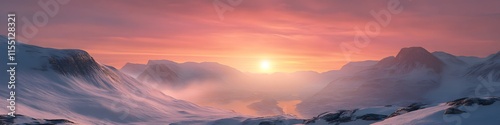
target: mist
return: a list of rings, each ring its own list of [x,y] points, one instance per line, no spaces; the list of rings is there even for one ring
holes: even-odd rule
[[[148,82],[146,84],[154,86],[165,94],[175,98],[192,102],[199,105],[230,110],[247,115],[258,116],[267,116],[287,114],[297,116],[301,116],[295,109],[296,105],[303,99],[311,96],[329,83],[333,77],[325,77],[319,73],[313,72],[296,72],[294,73],[274,73],[270,74],[244,73],[243,75],[236,77],[220,79],[198,79],[183,83],[182,84],[186,86],[178,87],[171,87],[171,85],[177,83]]]

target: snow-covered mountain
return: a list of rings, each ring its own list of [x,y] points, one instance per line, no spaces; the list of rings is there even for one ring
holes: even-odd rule
[[[496,97],[486,97],[484,98],[462,98],[451,101],[444,103],[434,105],[403,114],[396,117],[386,119],[372,125],[475,125],[479,124],[484,125],[496,125],[500,124],[500,119],[497,117],[500,116],[500,98]]]
[[[302,123],[302,120],[293,116],[253,117],[239,114],[231,111],[199,106],[189,102],[176,99],[164,94],[156,89],[142,83],[110,66],[103,65],[94,60],[88,53],[82,50],[45,48],[16,42],[16,59],[18,63],[16,70],[16,118],[0,115],[0,124],[31,124],[35,125],[42,124],[112,124],[160,124],[183,125],[226,125],[241,124],[245,125],[266,124],[288,125]],[[4,36],[0,36],[0,44],[7,46],[7,40]],[[9,104],[5,98],[9,98],[7,94],[1,94],[3,104]],[[3,71],[0,79],[8,79],[8,75]],[[0,93],[9,93],[8,88],[0,89]],[[8,109],[0,107],[0,112],[7,114]],[[7,53],[0,58],[6,59]],[[7,51],[6,48],[1,48],[0,51]],[[3,85],[7,87],[8,83],[4,81]],[[5,59],[2,63],[7,63]]]
[[[77,124],[73,122],[65,119],[38,119],[27,116],[16,114],[15,117],[11,117],[10,115],[0,115],[0,124],[3,125],[40,125],[68,125]]]
[[[419,47],[404,48],[394,57],[388,57],[380,61],[351,62],[340,70],[322,73],[310,72],[282,73],[263,75],[250,75],[217,63],[179,63],[163,60],[155,60],[144,64],[127,64],[121,71],[97,62],[86,52],[82,50],[45,48],[17,42],[16,47],[16,59],[18,63],[16,71],[16,118],[0,115],[0,124],[146,124],[199,125],[231,125],[235,124],[250,125],[258,125],[331,124],[363,125],[367,124],[384,125],[397,125],[402,124],[417,125],[438,124],[451,125],[459,123],[493,125],[500,123],[496,116],[500,115],[499,99],[500,91],[500,52],[484,58],[466,57],[455,56],[444,52],[431,52]],[[200,106],[168,96],[147,84],[143,83],[130,76],[137,76],[137,79],[149,82],[163,80],[181,85],[174,84],[168,86],[180,86],[191,81],[202,80],[227,81],[235,77],[244,76],[243,80],[262,78],[261,80],[248,81],[256,84],[245,84],[248,90],[276,92],[298,92],[293,88],[289,88],[283,83],[296,84],[292,82],[312,81],[309,85],[329,79],[336,79],[318,92],[298,105],[298,109],[306,118],[302,119],[287,115],[260,117],[250,117],[230,111]],[[282,108],[277,106],[278,100],[268,93],[262,93],[270,99],[254,103],[248,107],[266,110],[270,107],[277,110]],[[0,44],[6,46],[7,40],[4,36],[0,36]],[[7,73],[3,72],[0,79],[9,79]],[[9,89],[0,89],[0,93],[9,93]],[[3,107],[0,111],[7,115],[8,110]],[[287,79],[276,84],[267,84],[273,82],[278,82],[279,79]],[[307,87],[300,86],[308,91],[315,90]],[[240,94],[248,91],[233,90]],[[10,98],[6,94],[1,94],[2,98]],[[7,58],[5,54],[0,56],[3,60]],[[6,100],[2,99],[1,103],[8,104]],[[4,53],[7,48],[0,48]]]
[[[147,66],[144,64],[131,63],[127,63],[119,70],[122,72],[135,78],[146,69]]]
[[[243,73],[231,67],[223,65],[213,62],[207,62],[197,63],[193,62],[177,63],[172,61],[166,60],[151,60],[146,64],[135,64],[127,63],[123,68],[122,66],[121,71],[126,73],[131,76],[136,77],[138,81],[156,84],[163,88],[171,88],[176,89],[185,87],[192,83],[196,83],[210,81],[214,83],[218,83],[231,82],[232,79],[243,76]]]
[[[463,57],[459,57],[443,52],[437,52],[431,53],[420,47],[402,48],[396,57],[388,57],[381,60],[374,65],[370,65],[354,72],[340,72],[346,76],[339,77],[313,96],[303,100],[303,102],[297,105],[298,111],[304,115],[311,117],[326,111],[334,111],[342,109],[352,109],[372,106],[395,105],[408,105],[417,102],[431,104],[443,102],[459,98],[477,95],[477,86],[485,82],[495,83],[499,78],[500,69],[498,67],[498,53],[485,58]],[[500,87],[500,85],[490,85],[489,89],[487,85],[480,92],[491,90]],[[500,92],[495,91],[487,93],[491,95],[499,95]]]
[[[98,63],[86,52],[81,50],[65,50],[46,48],[16,42],[16,48],[17,52],[16,57],[18,64],[16,68],[16,79],[17,81],[15,89],[16,97],[16,113],[36,118],[51,119],[65,119],[80,124],[156,124],[160,123],[165,124],[177,122],[198,120],[199,121],[208,121],[222,118],[238,116],[238,114],[229,111],[203,107],[181,100],[175,99],[155,89],[151,88],[120,72],[115,68]],[[10,93],[6,86],[7,82],[1,82],[6,88],[0,89],[0,93]],[[2,99],[0,102],[4,104],[8,104],[5,98],[9,98],[7,94],[1,94]],[[0,39],[1,46],[6,46],[7,40],[3,35]],[[7,72],[2,72],[1,79],[8,79]],[[2,47],[0,50],[6,52],[7,47]],[[6,59],[7,54],[2,54],[1,58]],[[1,111],[7,114],[3,107]],[[4,59],[2,64],[7,64]],[[2,68],[4,71],[8,69]]]

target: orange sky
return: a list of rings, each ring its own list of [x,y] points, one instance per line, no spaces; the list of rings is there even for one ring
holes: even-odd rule
[[[242,71],[261,72],[259,66],[260,60],[270,60],[273,72],[288,72],[310,70],[321,72],[339,68],[348,61],[341,49],[342,43],[353,44],[356,32],[355,27],[363,28],[368,22],[377,21],[369,12],[387,10],[388,1],[304,0],[293,1],[283,0],[244,0],[231,11],[224,13],[224,20],[220,20],[213,6],[213,0],[174,1],[168,0],[134,1],[130,0],[118,1],[101,1],[87,0],[85,1],[72,1],[59,7],[57,15],[49,18],[46,25],[37,27],[38,32],[26,43],[55,48],[74,48],[86,50],[99,62],[121,68],[126,62],[145,63],[151,59],[164,59],[180,62],[192,61],[197,62],[217,62],[234,67]],[[421,46],[431,51],[445,51],[455,55],[486,56],[500,50],[500,24],[500,1],[496,0],[475,1],[457,0],[434,1],[430,0],[401,0],[402,13],[391,15],[391,20],[386,27],[380,28],[380,34],[372,38],[368,45],[358,48],[360,52],[350,56],[351,61],[375,60],[394,55],[403,47],[414,46]],[[44,9],[34,1],[12,1],[13,5],[0,4],[1,10],[14,10],[20,19],[18,29],[22,30],[26,24],[22,19],[33,21],[33,14]],[[3,24],[0,28],[5,29]]]

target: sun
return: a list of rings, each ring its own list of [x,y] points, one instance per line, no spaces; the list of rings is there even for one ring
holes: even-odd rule
[[[262,60],[260,63],[260,69],[264,72],[269,72],[270,71],[272,67],[271,66],[271,62],[267,60]]]

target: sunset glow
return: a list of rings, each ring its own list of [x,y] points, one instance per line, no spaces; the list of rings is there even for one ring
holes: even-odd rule
[[[331,125],[337,124],[364,125],[447,125],[453,124],[476,125],[500,125],[500,92],[491,90],[500,90],[500,72],[500,0],[245,0],[5,0],[1,0],[0,8],[4,14],[0,18],[0,48],[4,70],[0,77],[4,81],[1,90],[4,106],[0,120],[1,124],[56,124],[155,125],[159,124],[180,125]],[[482,105],[480,110],[469,110],[471,105]],[[469,113],[474,113],[471,117],[461,118]]]
[[[117,3],[110,1],[72,1],[66,5],[61,7],[62,11],[45,25],[39,28],[37,33],[27,41],[31,44],[70,49],[76,48],[86,50],[100,62],[119,68],[128,62],[139,63],[145,63],[152,59],[165,59],[177,62],[218,62],[245,72],[262,72],[261,67],[256,67],[255,62],[261,59],[261,54],[273,55],[273,72],[317,71],[322,72],[340,68],[350,61],[377,60],[397,52],[401,48],[411,46],[421,46],[431,51],[444,51],[457,55],[485,57],[489,54],[496,52],[500,45],[498,32],[500,32],[498,13],[498,1],[491,0],[472,5],[468,2],[462,1],[453,1],[453,5],[446,1],[401,1],[402,13],[391,15],[391,22],[380,29],[378,36],[370,39],[371,43],[361,47],[356,47],[348,61],[341,47],[342,43],[352,44],[358,29],[364,29],[366,24],[377,20],[370,12],[381,12],[387,8],[387,2],[373,1],[298,1],[290,2],[283,0],[246,0],[231,11],[224,13],[224,20],[220,20],[211,0],[195,1],[152,1],[148,2],[124,1]],[[18,1],[13,1],[8,5],[3,3],[0,7],[31,18],[35,10],[40,8],[36,2]],[[15,6],[35,9],[20,9]],[[24,28],[22,22],[18,28]],[[89,44],[90,40],[97,42]]]

